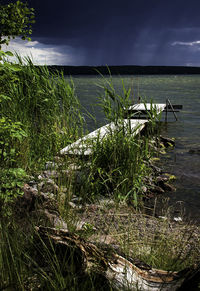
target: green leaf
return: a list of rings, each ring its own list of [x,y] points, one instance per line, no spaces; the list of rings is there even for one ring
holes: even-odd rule
[[[21,71],[23,69],[18,65],[16,64],[12,64],[9,66],[12,71],[17,72]]]
[[[14,56],[12,52],[10,51],[6,51],[5,54],[9,56]]]
[[[0,95],[0,103],[2,99],[3,100],[10,100],[12,99],[8,96],[1,94]]]
[[[0,56],[5,56],[5,52],[4,51],[0,50]]]

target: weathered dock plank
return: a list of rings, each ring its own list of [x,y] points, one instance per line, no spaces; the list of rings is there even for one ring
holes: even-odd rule
[[[170,112],[179,112],[179,110],[183,109],[183,106],[181,105],[164,103],[158,104],[153,103],[149,103],[143,104],[145,103],[141,103],[139,104],[135,104],[129,107],[128,110],[129,113],[139,113],[146,114],[148,110],[149,113],[152,109],[154,110],[156,109],[157,114],[161,113],[162,111],[165,112],[165,111]]]
[[[165,110],[166,108],[166,103],[157,104],[153,103],[149,103],[143,104],[145,103],[141,103],[139,104],[135,104],[131,106],[128,108],[128,112],[139,113],[139,112],[144,113],[146,113],[148,111],[150,112],[152,110],[156,110],[157,115],[158,114]]]
[[[140,119],[141,120],[133,119],[125,119],[122,121],[124,122],[117,125],[113,122],[102,127],[90,133],[82,138],[62,149],[60,152],[61,155],[65,154],[68,155],[82,155],[87,156],[92,154],[93,149],[93,145],[95,142],[100,141],[108,135],[112,133],[117,130],[124,130],[126,135],[127,130],[128,132],[134,135],[137,135],[144,127],[148,120],[144,120]]]
[[[183,105],[180,105],[174,104],[172,105],[174,110],[179,110],[183,109]],[[166,110],[167,109],[171,109],[171,106],[168,104],[165,109]]]
[[[101,141],[102,139],[116,130],[125,130],[124,134],[126,134],[126,130],[132,131],[132,134],[136,135],[143,129],[145,125],[148,121],[147,117],[142,117],[149,112],[155,113],[155,118],[157,114],[159,114],[164,111],[170,111],[169,107],[175,115],[174,109],[169,100],[167,100],[167,103],[162,103],[158,104],[154,103],[141,103],[130,106],[126,112],[129,113],[126,115],[130,118],[122,120],[122,123],[117,125],[113,122],[102,127],[90,133],[82,138],[62,149],[60,152],[61,155],[67,154],[66,155],[80,156],[78,155],[87,156],[92,155],[94,145],[97,141]],[[177,109],[182,108],[182,105],[175,105]],[[129,115],[133,113],[133,117]],[[176,120],[177,118],[175,114]]]

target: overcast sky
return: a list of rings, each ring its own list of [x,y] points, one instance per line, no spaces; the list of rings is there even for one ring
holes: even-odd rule
[[[16,50],[24,54],[32,54],[35,63],[44,64],[72,65],[173,65],[200,66],[200,0],[192,0],[188,1],[180,0],[86,0],[28,0],[29,6],[35,8],[36,22],[33,26],[32,42],[25,43],[19,39],[12,41],[10,45],[11,50]]]

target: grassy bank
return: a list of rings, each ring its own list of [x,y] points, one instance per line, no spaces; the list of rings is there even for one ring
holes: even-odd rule
[[[153,160],[161,148],[155,125],[155,118],[159,118],[152,109],[148,128],[136,136],[128,124],[123,126],[124,110],[130,106],[130,90],[125,88],[122,81],[121,95],[116,92],[111,80],[103,85],[104,93],[99,102],[107,120],[117,125],[117,130],[111,131],[109,136],[102,141],[98,137],[94,140],[87,140],[88,147],[92,148],[92,155],[86,160],[80,157],[58,154],[61,149],[82,136],[85,126],[80,105],[72,81],[68,84],[61,73],[49,71],[47,67],[35,67],[29,59],[23,60],[19,58],[19,65],[6,62],[0,65],[0,108],[1,112],[0,125],[1,138],[0,143],[1,174],[0,203],[1,216],[0,229],[1,244],[0,249],[0,289],[30,290],[112,290],[111,286],[97,272],[83,273],[76,267],[83,263],[80,255],[71,247],[69,252],[58,253],[56,248],[53,244],[49,246],[37,232],[35,226],[53,226],[59,228],[65,225],[67,230],[78,240],[90,240],[97,244],[108,244],[116,246],[119,252],[134,262],[170,271],[182,271],[188,268],[195,269],[199,263],[199,227],[171,222],[171,214],[165,210],[164,218],[155,219],[155,210],[153,207],[151,217],[144,215],[145,203],[157,181],[157,174]]]
[[[33,174],[44,166],[45,161],[53,158],[61,147],[73,141],[80,135],[83,122],[82,116],[80,114],[80,106],[74,91],[73,81],[66,83],[63,75],[56,72],[51,74],[46,67],[40,68],[36,68],[30,59],[23,60],[18,56],[19,64],[12,64],[5,61],[0,67],[0,85],[1,89],[0,100],[0,108],[1,112],[0,127],[1,138],[0,145],[1,175],[1,193],[5,193],[5,200],[13,188],[15,192],[19,182],[28,175]]]

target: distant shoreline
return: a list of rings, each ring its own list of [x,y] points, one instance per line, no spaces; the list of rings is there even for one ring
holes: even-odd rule
[[[59,66],[56,65],[52,66],[48,66],[49,69],[55,71],[53,70],[63,71],[64,75],[99,75],[99,73],[103,74],[104,75],[108,75],[110,70],[111,75],[183,75],[196,74],[200,74],[200,67],[178,66],[136,66],[132,65],[116,66],[109,66],[109,71],[107,66]]]

